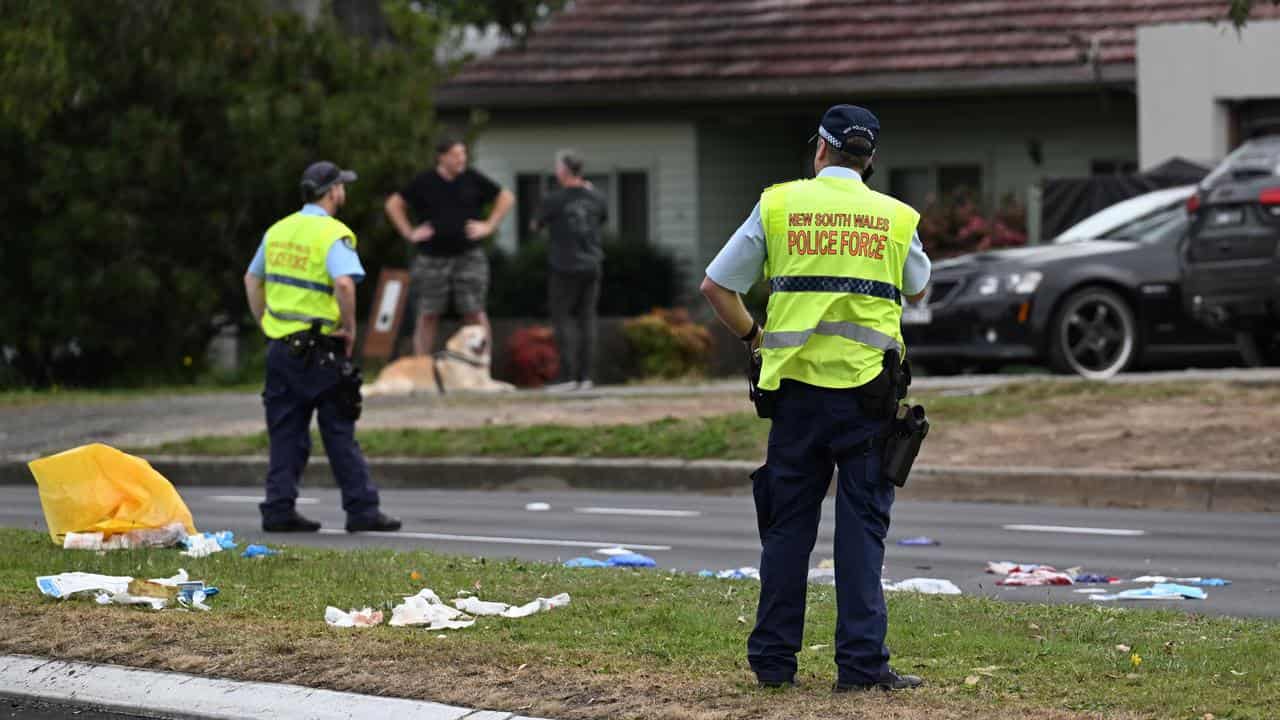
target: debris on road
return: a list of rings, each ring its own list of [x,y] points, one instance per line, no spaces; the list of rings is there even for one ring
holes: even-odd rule
[[[89,444],[32,461],[27,464],[36,481],[50,536],[55,545],[64,546],[66,533],[102,533],[104,546],[116,536],[134,531],[163,529],[174,523],[180,524],[187,535],[197,533],[189,510],[172,484],[146,461],[103,444]]]
[[[934,539],[926,536],[918,536],[914,537],[904,538],[897,541],[898,546],[938,546],[942,543]]]
[[[1118,577],[1108,576],[1090,573],[1081,573],[1074,577],[1075,584],[1115,584],[1124,582],[1124,580]]]
[[[568,593],[562,593],[549,598],[540,597],[524,605],[514,606],[499,602],[487,602],[473,596],[454,600],[453,604],[457,609],[474,616],[499,616],[509,618],[520,618],[566,606],[570,603],[571,599]]]
[[[633,554],[631,550],[620,546],[615,546],[613,547],[601,548],[594,551],[597,554],[608,556],[613,556]]]
[[[1060,571],[1051,566],[1036,564],[1022,564],[1005,561],[1001,562],[988,562],[986,572],[1004,576],[995,583],[1002,586],[1031,586],[1070,585],[1074,584],[1074,577],[1079,574],[1079,568],[1073,568],[1066,571]]]
[[[1207,593],[1197,587],[1168,583],[1159,583],[1148,588],[1140,588],[1123,591],[1119,593],[1106,595],[1091,595],[1089,599],[1101,601],[1122,600],[1170,600],[1193,599],[1203,600],[1207,598]]]
[[[963,593],[958,586],[946,579],[928,578],[911,578],[896,582],[882,579],[882,586],[885,591],[896,592],[914,592],[927,594],[959,595]]]
[[[327,606],[325,612],[325,620],[328,625],[341,628],[356,627],[372,627],[382,623],[383,615],[382,611],[375,611],[368,607],[362,609],[345,612],[333,606]]]
[[[1203,586],[1220,587],[1231,585],[1231,581],[1220,578],[1182,577],[1150,576],[1140,576],[1132,580],[1132,582],[1139,583],[1179,583],[1196,586]]]

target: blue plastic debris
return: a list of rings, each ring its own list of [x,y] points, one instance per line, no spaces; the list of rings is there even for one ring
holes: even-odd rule
[[[636,553],[624,553],[610,556],[607,562],[607,566],[620,567],[656,567],[656,561],[652,558]]]
[[[247,558],[255,558],[266,557],[278,554],[278,551],[272,549],[266,546],[257,544],[248,545],[240,557]]]
[[[1224,586],[1231,585],[1232,581],[1220,578],[1203,578],[1198,581],[1187,583],[1191,585],[1200,586],[1221,587]]]
[[[917,536],[915,537],[904,538],[897,541],[897,544],[901,546],[935,546],[940,545],[940,542],[927,536]]]
[[[589,557],[576,557],[565,562],[563,567],[574,568],[600,568],[609,567],[609,564]]]
[[[215,532],[206,532],[199,534],[214,541],[224,550],[234,549],[237,544],[234,539],[234,531],[226,530]],[[182,541],[182,545],[188,549],[190,546],[190,536]]]

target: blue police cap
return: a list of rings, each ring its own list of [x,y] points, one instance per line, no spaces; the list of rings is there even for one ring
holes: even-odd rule
[[[820,137],[834,148],[855,155],[870,155],[859,148],[849,147],[848,143],[855,138],[861,138],[869,142],[871,152],[875,150],[880,130],[879,120],[870,110],[854,105],[843,104],[833,106],[826,111],[822,119],[817,133],[814,138]]]

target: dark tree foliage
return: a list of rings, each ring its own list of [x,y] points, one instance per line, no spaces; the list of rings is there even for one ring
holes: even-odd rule
[[[1269,2],[1273,5],[1280,6],[1280,0],[1261,0],[1261,3],[1254,0],[1231,0],[1227,13],[1228,19],[1238,28],[1243,27],[1248,21],[1254,9],[1258,4],[1264,4]]]
[[[330,14],[308,27],[301,17],[255,0],[103,0],[57,3],[40,0],[0,0],[0,183],[0,211],[7,237],[0,243],[0,367],[9,365],[0,382],[27,384],[127,382],[141,377],[178,379],[195,373],[217,317],[248,325],[241,277],[263,233],[272,222],[299,207],[297,180],[307,163],[326,157],[360,172],[342,216],[360,236],[362,256],[371,275],[386,261],[403,262],[404,247],[387,231],[381,208],[384,197],[427,159],[435,124],[431,90],[440,77],[433,53],[443,25],[437,13],[417,11],[406,2],[387,2],[382,9],[394,41],[381,43],[343,31]]]

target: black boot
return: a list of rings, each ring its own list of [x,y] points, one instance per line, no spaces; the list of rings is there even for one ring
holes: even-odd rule
[[[263,518],[262,527],[264,532],[317,532],[321,527],[320,523],[307,519],[295,511],[291,511],[288,515],[278,517],[270,520]]]
[[[400,520],[386,515],[379,511],[376,515],[357,518],[348,517],[346,524],[346,532],[366,532],[370,531],[391,532],[400,530],[402,524]]]
[[[833,689],[834,693],[841,693],[863,691],[876,689],[888,691],[913,689],[923,685],[923,679],[914,675],[901,675],[891,670],[888,675],[875,682],[863,684],[845,684],[837,682]]]

